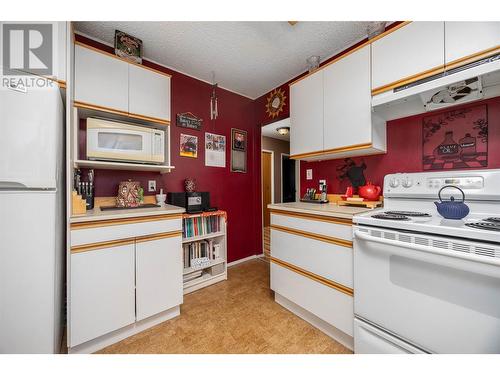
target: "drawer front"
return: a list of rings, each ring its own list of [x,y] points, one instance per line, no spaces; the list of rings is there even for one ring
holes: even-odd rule
[[[76,246],[107,241],[146,236],[161,233],[178,231],[182,230],[182,223],[181,214],[170,218],[161,219],[152,217],[138,218],[131,220],[126,219],[121,221],[107,221],[88,223],[77,223],[71,225],[71,246]]]
[[[321,319],[334,326],[350,336],[353,336],[353,323],[354,319],[353,306],[353,297],[310,278],[300,274],[274,262],[271,262],[271,289],[300,306],[307,310]]]
[[[300,214],[292,212],[281,213],[271,212],[271,225],[293,229],[306,232],[330,237],[351,242],[352,242],[352,221],[347,219],[338,219],[305,214]]]
[[[309,238],[275,229],[271,229],[271,256],[336,282],[348,287],[352,289],[353,283],[353,257],[352,248]]]

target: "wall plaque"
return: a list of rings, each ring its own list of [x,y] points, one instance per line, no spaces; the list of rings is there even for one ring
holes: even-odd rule
[[[183,113],[177,114],[176,118],[176,122],[177,126],[190,129],[201,130],[203,120],[194,115],[194,114],[190,112],[187,112]]]

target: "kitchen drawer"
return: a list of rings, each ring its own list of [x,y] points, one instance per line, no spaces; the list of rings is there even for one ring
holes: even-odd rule
[[[71,224],[71,246],[76,246],[101,242],[130,238],[146,236],[161,233],[178,231],[182,231],[182,222],[181,215],[160,215],[157,217],[153,216],[134,218],[106,220],[94,222],[78,223]]]
[[[325,321],[339,329],[348,335],[353,336],[353,323],[354,319],[353,306],[353,299],[352,295],[347,294],[283,266],[273,262],[271,265],[271,289]]]
[[[348,287],[352,289],[353,283],[353,251],[351,247],[347,247],[309,238],[275,229],[271,229],[271,256],[311,272]]]
[[[307,216],[292,212],[282,213],[271,212],[271,225],[273,225],[325,236],[342,240],[352,242],[352,222],[348,219],[338,219],[327,217],[323,217],[319,216],[315,217],[311,215]]]

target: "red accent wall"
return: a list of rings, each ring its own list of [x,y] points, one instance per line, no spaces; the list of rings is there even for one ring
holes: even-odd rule
[[[430,114],[426,113],[410,117],[394,120],[387,123],[387,154],[352,158],[359,165],[363,160],[367,166],[365,173],[366,180],[378,185],[383,186],[383,179],[386,174],[401,172],[422,172],[422,119]],[[301,162],[301,194],[305,194],[307,188],[318,188],[320,179],[327,179],[328,193],[344,193],[349,181],[340,181],[337,177],[336,168],[343,164],[343,159],[314,162]],[[500,168],[500,97],[494,98],[461,106],[453,107],[453,109],[465,108],[483,103],[488,105],[488,168]],[[313,180],[306,180],[306,169],[312,169],[313,175]],[[432,112],[437,113],[449,111],[447,110]]]
[[[172,115],[171,136],[171,161],[175,169],[170,173],[162,175],[156,173],[142,172],[95,170],[96,196],[116,196],[119,181],[131,179],[140,181],[142,186],[147,190],[147,181],[153,179],[157,181],[157,189],[162,188],[167,192],[184,191],[183,180],[188,177],[196,178],[198,191],[209,191],[211,195],[211,204],[228,212],[228,262],[262,253],[260,199],[260,162],[255,160],[256,156],[260,161],[260,129],[256,129],[254,101],[250,99],[223,89],[218,89],[219,118],[215,121],[210,121],[210,105],[211,85],[201,81],[144,60],[142,64],[172,74],[171,87],[171,111]],[[225,135],[229,147],[232,127],[248,131],[249,143],[247,157],[248,173],[230,173],[230,148],[226,149],[226,168],[205,167],[204,134],[208,132]],[[179,137],[181,132],[198,136],[198,159],[179,156]],[[203,119],[202,131],[181,128],[175,125],[175,115],[182,112],[191,112]],[[78,40],[109,52],[113,52],[112,48],[78,35]]]

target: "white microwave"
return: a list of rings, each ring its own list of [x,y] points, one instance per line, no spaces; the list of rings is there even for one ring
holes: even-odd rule
[[[165,131],[161,130],[137,125],[133,125],[96,118],[87,118],[86,141],[87,158],[91,160],[122,161],[155,164],[160,164],[164,163],[165,157],[164,146],[165,148]]]

